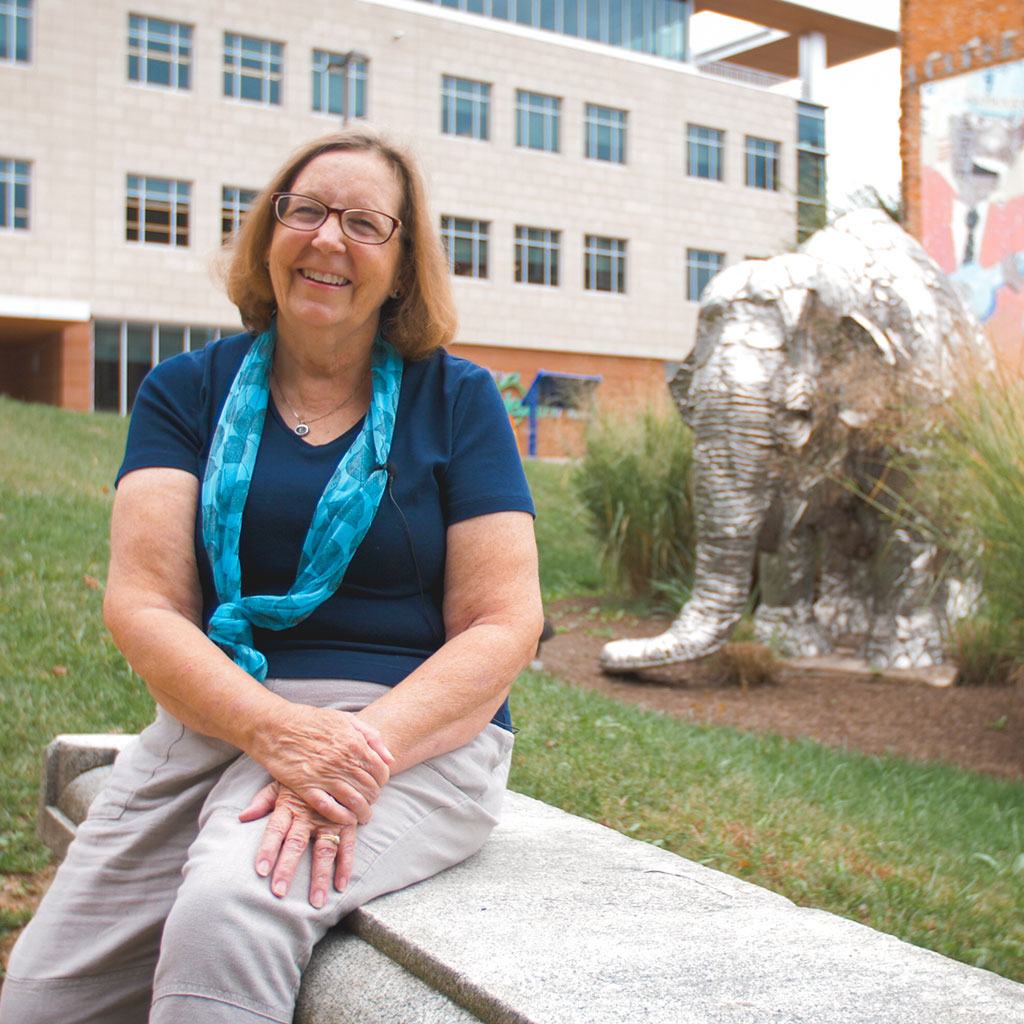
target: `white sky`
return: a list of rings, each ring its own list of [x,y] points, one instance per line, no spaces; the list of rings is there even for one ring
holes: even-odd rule
[[[851,192],[870,184],[887,196],[896,197],[901,172],[899,158],[899,109],[900,69],[899,50],[893,49],[831,69],[827,72],[821,101],[827,106],[828,188],[830,204],[841,207]],[[804,6],[894,29],[898,28],[899,0],[860,0],[854,5],[847,0],[796,0]],[[703,12],[693,18],[694,49],[700,50],[735,38],[737,25],[742,29],[747,24]]]

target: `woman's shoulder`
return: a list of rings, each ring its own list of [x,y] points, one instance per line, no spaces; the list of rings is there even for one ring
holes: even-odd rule
[[[468,359],[453,355],[444,348],[439,348],[425,358],[413,361],[407,360],[405,366],[405,378],[416,387],[443,393],[451,400],[456,400],[462,392],[468,394],[477,393],[482,389],[486,391],[496,390],[494,375],[491,371]]]

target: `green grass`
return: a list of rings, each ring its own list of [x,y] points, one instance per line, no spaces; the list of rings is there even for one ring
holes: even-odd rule
[[[606,583],[597,546],[589,530],[586,513],[577,496],[572,479],[574,470],[570,465],[530,461],[526,463],[527,476],[537,509],[536,532],[540,556],[540,575],[544,602],[551,602],[563,597],[599,593]]]
[[[718,728],[698,727],[601,698],[528,672],[514,691],[514,711],[521,729],[512,783],[521,791],[783,893],[800,903],[832,910],[947,954],[1024,981],[1024,786],[941,766],[915,765]],[[125,424],[114,416],[84,416],[0,399],[0,433],[7,442],[0,457],[0,768],[0,873],[39,869],[48,857],[34,835],[40,758],[47,742],[58,732],[136,731],[149,720],[152,706],[142,684],[131,676],[101,626],[101,587],[105,572],[111,484],[123,443]],[[540,512],[537,524],[545,598],[600,592],[603,579],[566,466],[530,464],[528,472]],[[0,931],[20,926],[24,914],[15,910],[0,918]]]
[[[0,872],[35,870],[47,861],[47,854],[34,835],[42,749],[59,732],[136,731],[151,718],[152,704],[142,685],[130,675],[101,622],[102,582],[106,576],[107,535],[113,478],[124,442],[125,422],[114,416],[81,416],[38,405],[27,406],[0,398],[0,436],[9,439],[0,458],[0,782],[5,797],[0,805]]]
[[[526,673],[513,692],[513,714],[520,729],[511,783],[516,790],[786,895],[798,903],[835,912],[966,962],[1024,981],[1024,786],[936,764],[911,764],[892,757],[870,757],[774,736],[692,725],[574,688],[541,674]]]

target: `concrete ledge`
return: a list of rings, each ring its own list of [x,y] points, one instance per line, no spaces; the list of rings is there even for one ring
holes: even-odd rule
[[[496,1024],[930,1024],[1024,1024],[1024,986],[956,962],[832,914],[798,907],[783,897],[517,794],[509,794],[502,822],[480,854],[430,880],[370,902],[322,940],[305,975],[295,1021],[299,1024],[468,1024],[476,1019]],[[48,750],[48,769],[75,792],[43,809],[70,822],[102,785],[106,772],[95,764],[95,754],[110,737],[92,737],[77,756],[72,750],[79,737],[58,737]],[[68,777],[71,765],[88,765],[77,782]]]

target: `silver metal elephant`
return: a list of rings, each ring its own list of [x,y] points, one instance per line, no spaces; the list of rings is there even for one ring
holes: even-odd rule
[[[714,277],[702,297],[695,347],[669,387],[694,436],[694,485],[698,542],[693,594],[667,632],[652,638],[609,642],[600,656],[603,670],[614,673],[698,659],[724,645],[746,606],[756,563],[761,597],[754,621],[758,638],[788,655],[811,656],[830,652],[837,639],[858,644],[861,656],[876,667],[925,667],[942,662],[947,587],[938,585],[940,552],[909,529],[899,528],[855,492],[870,493],[882,504],[906,484],[892,468],[891,453],[900,451],[909,409],[926,414],[949,395],[959,368],[991,365],[992,356],[980,328],[921,246],[880,211],[857,211],[814,234],[797,252],[731,266]]]

